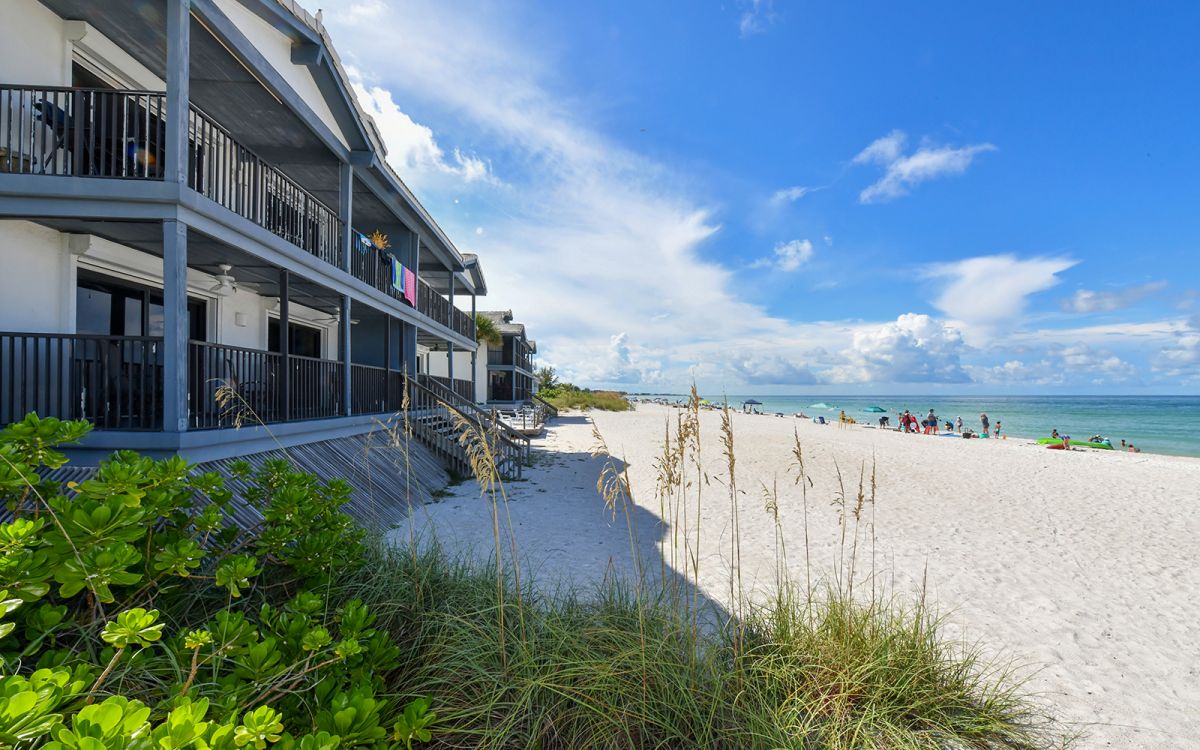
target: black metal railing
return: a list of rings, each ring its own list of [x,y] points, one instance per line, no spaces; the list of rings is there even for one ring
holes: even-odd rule
[[[475,321],[469,314],[462,311],[456,307],[451,306],[452,316],[450,327],[458,333],[472,340],[475,340]]]
[[[396,299],[402,301],[406,301],[404,295],[393,282],[393,272],[391,256],[373,245],[364,246],[356,241],[355,246],[350,252],[350,266],[351,274],[374,288],[384,292]]]
[[[158,337],[127,337],[68,334],[0,333],[0,425],[21,419],[29,412],[66,419],[87,419],[102,429],[154,430],[162,427],[162,390],[163,378],[162,339]]]
[[[158,92],[60,87],[0,85],[0,172],[66,176],[150,179],[161,179],[165,144],[165,95]]]
[[[418,311],[435,321],[449,327],[451,314],[450,312],[451,306],[447,299],[435,291],[432,287],[418,278],[417,307]]]
[[[279,386],[282,361],[281,354],[254,349],[194,341],[189,342],[188,382],[190,425],[193,429],[209,429],[259,423],[268,424],[284,420],[282,390]]]
[[[281,171],[235,140],[228,130],[193,105],[190,109],[189,126],[189,186],[212,200],[334,266],[341,267],[343,223],[335,212]]]
[[[351,364],[351,410],[353,414],[377,414],[399,410],[399,402],[393,407],[393,398],[390,392],[389,376],[390,372],[387,368],[358,364]],[[401,395],[398,391],[394,400],[398,402]]]
[[[290,383],[290,405],[288,416],[290,420],[306,420],[340,416],[344,415],[343,402],[343,364],[339,361],[297,356],[293,355],[288,360]]]
[[[468,380],[423,374],[419,376],[422,383],[427,387],[431,387],[427,381],[432,381],[442,388],[452,391],[459,398],[474,402],[475,401],[474,386],[472,382]]]
[[[292,355],[286,361],[287,390],[283,388],[284,359],[279,353],[192,340],[189,344],[188,377],[190,424],[195,430],[337,417],[343,415],[342,363],[338,361]]]

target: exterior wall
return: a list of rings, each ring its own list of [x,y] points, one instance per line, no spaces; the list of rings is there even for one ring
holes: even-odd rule
[[[0,274],[0,329],[16,332],[47,333],[52,332],[73,332],[75,323],[74,304],[74,260],[66,249],[63,234],[27,221],[0,221],[0,253],[5,271]],[[71,301],[69,307],[61,302],[69,296]]]
[[[83,268],[152,287],[162,288],[162,262],[160,258],[92,235],[85,254],[77,255],[68,251],[68,235],[25,221],[0,221],[0,252],[7,268],[21,271],[0,274],[0,330],[19,332],[72,333],[75,329],[75,288],[78,269]],[[268,322],[275,299],[263,297],[244,287],[230,297],[219,297],[208,292],[216,282],[211,275],[195,269],[188,269],[188,294],[209,301],[209,339],[217,343],[260,349],[267,348]],[[323,329],[323,357],[337,358],[338,326],[325,322],[327,314],[293,303],[290,308],[291,320]]]
[[[477,351],[476,372],[477,377],[476,382],[475,401],[480,402],[487,402],[487,345],[482,343]],[[447,353],[443,351],[430,351],[422,354],[428,365],[427,373],[434,376],[443,377],[449,377],[448,360]],[[462,380],[471,380],[471,351],[457,350],[454,355],[454,369],[456,378]]]
[[[0,45],[0,78],[4,83],[55,86],[69,86],[71,82],[71,61],[77,56],[121,86],[160,91],[165,90],[164,82],[96,29],[83,22],[63,19],[35,0],[4,0],[4,44]]]
[[[215,4],[228,17],[299,95],[344,145],[348,144],[319,88],[306,67],[291,63],[291,40],[264,21],[236,0],[215,0]]]
[[[36,0],[6,0],[3,4],[4,40],[0,47],[0,77],[5,83],[62,86],[71,84],[63,20]]]

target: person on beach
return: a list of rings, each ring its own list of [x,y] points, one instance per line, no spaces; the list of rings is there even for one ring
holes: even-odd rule
[[[1060,438],[1059,434],[1056,428],[1053,428],[1050,437],[1056,440]]]
[[[1126,441],[1125,439],[1121,439],[1120,443],[1122,448],[1126,448]]]
[[[933,409],[931,407],[926,419],[926,434],[938,434],[938,429],[939,421]]]
[[[1070,436],[1066,434],[1061,435],[1062,445],[1064,449],[1070,449]]]
[[[994,430],[994,435],[996,438],[1000,438],[1001,428],[1001,421],[997,420]]]
[[[988,417],[985,413],[981,413],[980,418],[982,429],[983,434],[987,434],[989,431],[990,423]]]
[[[963,431],[963,421],[961,416],[957,416],[955,421],[956,427],[956,431],[961,434]]]
[[[1141,453],[1140,449],[1136,448],[1133,443],[1129,443],[1128,446],[1128,452],[1135,453]]]

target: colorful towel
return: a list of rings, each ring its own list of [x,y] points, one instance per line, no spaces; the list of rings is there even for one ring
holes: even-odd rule
[[[406,279],[405,274],[406,270],[400,262],[393,257],[390,257],[390,262],[392,274],[391,282],[394,289],[404,295],[406,289],[405,284]]]
[[[416,273],[410,269],[402,267],[404,280],[403,292],[406,300],[411,306],[416,307],[417,303],[417,282]]]
[[[358,250],[363,253],[367,252],[372,248],[374,248],[374,243],[365,235],[361,233],[357,233],[357,242]]]

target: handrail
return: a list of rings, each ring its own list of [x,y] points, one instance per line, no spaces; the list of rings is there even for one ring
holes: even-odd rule
[[[485,430],[494,428],[503,443],[507,443],[515,453],[515,460],[518,476],[522,475],[521,466],[528,461],[530,448],[530,439],[507,425],[492,411],[482,408],[474,402],[463,398],[435,380],[426,378],[424,384],[418,382],[417,385],[439,396],[446,404],[477,424]]]
[[[542,407],[551,418],[555,418],[559,416],[558,408],[538,395],[535,393],[531,395],[531,400]]]

